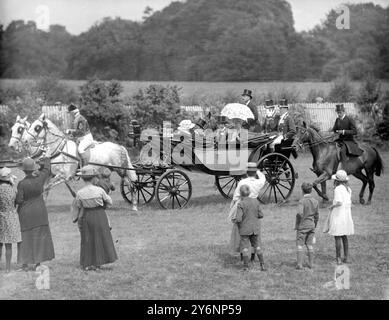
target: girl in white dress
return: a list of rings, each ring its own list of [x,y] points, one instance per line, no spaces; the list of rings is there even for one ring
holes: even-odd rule
[[[335,237],[336,259],[338,264],[342,264],[341,253],[341,247],[343,242],[344,257],[343,262],[348,263],[348,240],[347,235],[354,235],[354,226],[351,211],[351,198],[352,194],[351,189],[348,185],[348,178],[347,173],[343,170],[339,170],[332,178],[334,181],[334,198],[333,203],[329,208],[330,212],[328,224],[328,233]]]

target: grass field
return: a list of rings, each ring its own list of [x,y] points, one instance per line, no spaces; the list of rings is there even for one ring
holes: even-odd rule
[[[131,212],[117,190],[113,195],[114,207],[108,211],[113,228],[112,232],[120,260],[100,271],[87,273],[78,269],[80,239],[77,227],[71,223],[70,209],[71,197],[63,185],[51,192],[48,201],[49,218],[56,252],[56,259],[46,264],[50,267],[51,290],[35,290],[35,273],[14,273],[4,277],[4,260],[1,261],[0,280],[0,299],[335,299],[389,299],[389,215],[387,211],[389,175],[376,178],[376,189],[371,206],[362,206],[357,202],[360,183],[355,178],[351,178],[354,205],[352,209],[356,235],[350,237],[351,272],[350,289],[337,291],[326,289],[322,286],[333,278],[335,249],[333,238],[321,232],[322,224],[329,211],[321,209],[317,236],[315,270],[295,271],[295,241],[294,222],[302,180],[312,181],[314,177],[310,170],[311,158],[307,153],[292,161],[300,176],[289,203],[280,207],[269,205],[263,208],[265,215],[262,226],[262,238],[269,270],[261,273],[258,263],[250,272],[243,272],[238,256],[231,253],[228,247],[231,225],[227,220],[229,202],[221,197],[213,185],[212,177],[199,174],[190,174],[194,189],[193,196],[188,207],[181,211],[162,211],[155,201],[142,209],[136,214]],[[389,162],[389,153],[383,153],[384,164]]]
[[[165,85],[176,85],[182,88],[181,92],[181,98],[185,100],[193,96],[223,96],[227,94],[234,94],[239,95],[243,90],[247,88],[252,90],[255,96],[262,96],[270,92],[276,93],[285,90],[291,91],[299,95],[300,99],[305,99],[311,89],[321,90],[327,95],[331,87],[331,82],[165,82],[133,81],[121,81],[124,89],[123,96],[130,96],[137,92],[138,89],[145,88],[151,84],[159,83]],[[15,86],[31,86],[34,80],[6,79],[0,79],[0,88],[5,88]],[[62,80],[73,89],[78,90],[81,85],[86,82],[82,80]],[[381,89],[384,92],[389,90],[389,81],[382,81]],[[352,82],[354,89],[358,90],[361,84],[360,82]]]

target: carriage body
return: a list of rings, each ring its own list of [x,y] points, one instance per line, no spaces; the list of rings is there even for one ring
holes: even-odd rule
[[[266,175],[266,183],[258,199],[264,203],[273,202],[277,203],[286,201],[293,191],[295,180],[295,171],[289,160],[290,152],[289,148],[278,147],[274,153],[269,152],[269,144],[275,139],[276,135],[264,134],[255,134],[250,132],[246,144],[224,144],[212,138],[205,138],[197,139],[193,136],[188,139],[181,137],[162,136],[162,134],[146,136],[143,140],[143,148],[138,162],[134,164],[138,179],[132,186],[135,192],[138,203],[149,203],[155,196],[162,208],[173,209],[182,208],[186,206],[192,194],[192,184],[186,172],[199,172],[214,176],[216,186],[223,197],[231,200],[239,179],[245,178],[247,162],[256,162],[258,168]],[[124,198],[131,203],[129,186],[122,184],[121,192]]]

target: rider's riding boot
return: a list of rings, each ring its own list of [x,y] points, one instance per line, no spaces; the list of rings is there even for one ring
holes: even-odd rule
[[[295,148],[292,148],[291,151],[292,156],[296,159],[298,156],[297,152]]]
[[[89,160],[85,153],[81,154],[80,153],[81,161],[81,166],[83,167],[87,165],[89,161],[87,160]]]
[[[255,253],[251,253],[251,262],[254,262],[255,260]]]

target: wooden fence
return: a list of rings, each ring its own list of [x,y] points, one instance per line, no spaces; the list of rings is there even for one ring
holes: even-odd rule
[[[68,106],[64,105],[55,105],[51,106],[42,106],[42,113],[44,113],[48,119],[50,119],[55,125],[59,127],[59,129],[64,130],[68,128],[70,128],[71,122],[70,116],[68,112],[67,111]]]

